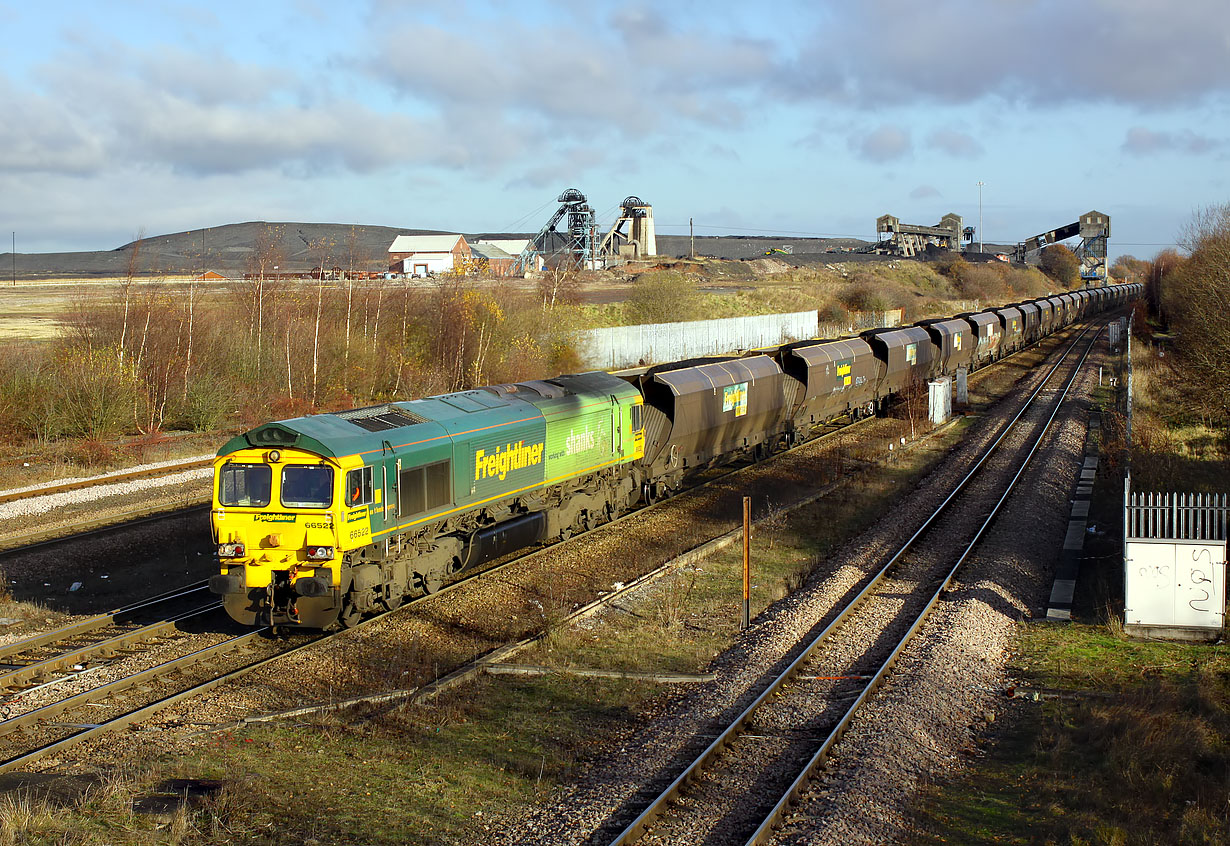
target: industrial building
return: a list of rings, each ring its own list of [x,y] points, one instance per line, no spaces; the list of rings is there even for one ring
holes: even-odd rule
[[[396,273],[403,273],[408,276],[425,277],[435,274],[453,272],[455,268],[465,268],[472,257],[472,249],[463,236],[458,234],[437,235],[398,235],[389,248],[389,270]]]

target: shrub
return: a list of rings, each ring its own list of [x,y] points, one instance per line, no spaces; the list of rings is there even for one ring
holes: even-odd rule
[[[1039,266],[1042,272],[1066,288],[1076,287],[1080,282],[1080,263],[1073,252],[1062,244],[1054,244],[1043,249]]]
[[[625,304],[625,317],[628,325],[687,321],[701,318],[703,297],[694,278],[676,271],[649,271],[637,277],[632,286]]]

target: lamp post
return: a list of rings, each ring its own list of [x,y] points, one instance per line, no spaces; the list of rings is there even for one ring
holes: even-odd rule
[[[979,252],[981,253],[985,252],[984,247],[983,224],[982,191],[982,187],[986,184],[982,181],[978,181],[977,185],[979,189],[979,223],[978,230],[980,247]]]

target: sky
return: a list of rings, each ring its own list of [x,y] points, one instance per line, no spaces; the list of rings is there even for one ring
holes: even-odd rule
[[[933,0],[811,0],[807,2],[471,2],[467,0],[319,2],[315,0],[43,2],[0,0],[0,234],[0,251],[37,252],[107,249],[147,236],[252,220],[353,223],[467,232],[538,230],[566,187],[583,191],[606,229],[629,194],[652,203],[659,234],[731,234],[875,237],[875,218],[888,212],[909,223],[930,224],[955,211],[991,242],[1011,243],[1070,222],[1091,209],[1111,214],[1110,254],[1146,257],[1179,240],[1196,209],[1230,202],[1230,8],[1224,0]]]

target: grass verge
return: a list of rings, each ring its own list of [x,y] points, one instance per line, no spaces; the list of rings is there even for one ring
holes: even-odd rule
[[[1016,698],[970,768],[954,780],[929,787],[915,805],[915,831],[907,841],[912,846],[943,843],[990,844],[1198,844],[1214,846],[1230,843],[1230,653],[1226,646],[1124,641],[1115,626],[1022,624],[1019,649],[1012,668],[1021,685],[1038,692],[1039,700]]]

